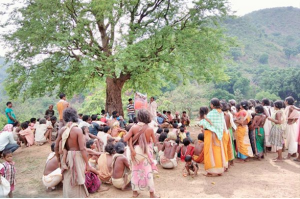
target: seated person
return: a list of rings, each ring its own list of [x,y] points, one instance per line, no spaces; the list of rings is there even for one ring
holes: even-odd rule
[[[126,130],[120,128],[120,124],[117,120],[113,125],[113,126],[111,130],[111,136],[114,138],[121,138],[126,134]]]
[[[186,126],[182,124],[180,128],[184,128],[184,133],[185,131],[186,137],[190,140],[191,144],[193,141],[190,135],[190,132],[187,131]]]
[[[163,117],[161,113],[157,113],[157,121],[159,125],[163,124],[165,122],[165,118]]]
[[[83,133],[85,136],[85,140],[86,142],[90,140],[91,139],[93,139],[95,143],[96,146],[95,151],[100,152],[102,151],[103,141],[100,139],[101,138],[90,133],[89,132],[89,127],[85,126],[84,126],[80,129],[82,129]]]
[[[173,123],[173,117],[171,113],[171,111],[167,111],[168,122],[167,120],[167,122],[171,124]]]
[[[81,128],[84,126],[85,126],[89,127],[92,121],[90,116],[88,115],[84,115],[82,118],[82,122],[80,122],[78,127]]]
[[[160,163],[163,168],[170,169],[177,167],[177,155],[179,151],[180,148],[176,142],[177,136],[175,132],[170,132],[168,135],[168,136],[167,140],[164,141],[162,151],[164,152],[160,154]]]
[[[55,141],[57,137],[58,133],[58,130],[59,126],[57,122],[57,118],[54,116],[52,116],[50,120],[51,122],[52,131],[51,134],[51,141]]]
[[[127,158],[124,154],[125,150],[125,146],[123,142],[117,142],[115,146],[115,150],[117,154],[116,153],[113,157],[112,166],[113,171],[112,176],[112,182],[113,186],[119,189],[123,190],[127,187],[126,186],[130,185],[131,177],[131,175],[129,163]]]
[[[204,135],[205,134],[201,133],[199,134],[198,135],[198,139],[199,140],[195,141],[195,146],[194,155],[192,157],[193,161],[195,161],[197,163],[202,163],[204,160]]]
[[[20,144],[19,140],[17,143],[15,140],[14,141],[12,130],[13,132],[13,126],[12,124],[8,124],[4,126],[3,130],[0,134],[0,153],[1,155],[3,151],[9,151],[13,152],[19,148]]]
[[[198,164],[193,162],[192,159],[193,158],[189,155],[187,155],[184,160],[185,160],[186,164],[185,163],[185,168],[187,172],[187,175],[190,175],[190,171],[192,171],[193,172],[192,177],[195,177],[197,174],[199,168]],[[182,174],[185,176],[186,176],[186,174]]]
[[[158,128],[155,134],[155,139],[156,137],[155,143],[158,142],[160,135],[163,131],[163,129],[162,128]]]
[[[99,176],[99,177],[103,183],[111,183],[112,168],[112,164],[113,156],[115,153],[114,144],[112,143],[107,143],[106,147],[105,148],[105,153],[101,154],[98,160]]]
[[[28,125],[32,131],[33,130],[35,129],[35,125],[37,122],[36,123],[36,118],[31,118],[30,121],[29,125]]]
[[[118,120],[121,128],[124,129],[125,129],[126,125],[126,123],[123,117],[121,116],[120,115]]]
[[[46,122],[46,119],[40,119],[39,123],[36,124],[35,127],[36,128],[35,133],[35,141],[37,145],[41,145],[48,141],[49,142],[51,142],[51,136],[52,128],[49,127]],[[49,117],[48,115],[47,117]]]
[[[173,124],[175,123],[179,124],[177,123],[180,123],[180,118],[181,120],[179,113],[177,112],[175,112],[175,115],[173,119]]]
[[[194,153],[194,146],[190,145],[190,142],[188,138],[185,138],[183,141],[184,146],[181,147],[181,152],[180,157],[181,155],[181,161],[185,161],[185,157],[188,155],[190,155],[192,157]]]
[[[18,121],[16,121],[13,125],[13,137],[15,141],[19,141],[18,136],[18,135],[20,131],[21,129],[22,131],[21,127],[21,123]]]
[[[186,137],[186,135],[185,131],[183,127],[182,128],[181,126],[180,131],[178,136],[180,140],[180,143],[183,143],[183,141]]]
[[[19,132],[19,140],[23,142],[24,142],[27,147],[32,146],[34,143],[34,136],[33,129],[32,131],[30,127],[29,127],[27,122],[25,122],[21,124],[21,128],[23,129]]]
[[[126,132],[127,130],[127,133],[134,124],[132,119],[131,118],[128,122],[128,123],[125,128]]]
[[[49,155],[47,159],[43,175],[42,180],[44,186],[49,190],[49,188],[52,190],[54,190],[57,185],[62,181],[62,177],[61,170],[59,167],[59,164],[57,159],[55,155],[54,149],[55,143],[52,143],[51,146],[51,151],[52,151]]]
[[[162,151],[162,150],[164,142],[167,137],[167,134],[163,132],[164,133],[161,133],[159,137],[158,142],[155,142],[154,151],[156,155],[156,159],[158,163],[159,161],[160,154],[164,153]]]
[[[181,119],[181,123],[186,126],[189,126],[190,122],[189,116],[186,114],[186,111],[183,111],[182,114]]]
[[[98,165],[98,159],[101,154],[97,151],[97,147],[94,140],[92,139],[91,139],[86,142],[86,144],[87,152],[90,166],[91,166],[96,169],[97,169]],[[89,128],[85,127],[83,127],[87,129]]]
[[[103,131],[99,131],[97,137],[100,138],[103,144],[102,145],[102,150],[100,151],[105,151],[105,148],[107,144],[108,139],[112,137],[111,136],[108,132],[110,131],[110,127],[109,126],[105,126],[103,129]]]
[[[97,136],[97,135],[100,130],[100,126],[97,122],[96,119],[97,121],[97,115],[92,115],[91,120],[92,118],[92,121],[89,127],[89,132],[94,135]]]

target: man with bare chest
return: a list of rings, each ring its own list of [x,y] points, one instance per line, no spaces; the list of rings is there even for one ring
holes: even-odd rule
[[[162,148],[163,154],[160,155],[160,163],[163,168],[170,169],[177,167],[177,155],[180,149],[178,145],[175,141],[177,138],[176,133],[174,132],[170,132],[168,135],[168,141],[165,141]]]
[[[85,170],[90,171],[90,167],[88,161],[82,129],[79,128],[77,123],[78,121],[78,115],[75,109],[71,108],[67,108],[63,114],[63,120],[67,123],[65,127],[60,130],[55,146],[55,153],[59,163],[61,165],[59,150],[59,145],[61,145],[61,149],[67,150],[66,164],[68,169],[63,172],[64,183],[63,184],[63,197],[68,198],[76,197],[79,198],[84,198],[88,196],[88,192],[85,186]]]

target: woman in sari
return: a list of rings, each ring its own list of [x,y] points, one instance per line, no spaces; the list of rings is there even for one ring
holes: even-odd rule
[[[155,137],[153,129],[148,125],[151,121],[150,113],[146,110],[143,109],[138,112],[137,117],[138,123],[131,127],[130,131],[124,136],[124,141],[128,143],[131,152],[132,168],[132,174],[131,183],[133,192],[133,196],[135,199],[139,195],[138,191],[144,191],[146,190],[150,192],[150,198],[158,197],[155,194],[153,175],[153,167],[154,163],[151,157],[151,150],[148,144],[155,141]]]
[[[222,140],[223,136],[224,128],[225,124],[224,115],[222,111],[220,101],[216,98],[212,98],[210,105],[212,111],[209,112],[205,118],[201,120],[199,125],[204,127],[204,132],[204,161],[205,171],[207,172],[207,176],[212,176],[216,175],[221,176],[223,173],[225,168],[228,163],[226,165],[226,159],[224,151],[223,142]]]
[[[262,105],[259,105],[255,107],[255,115],[252,123],[249,128],[250,128],[250,131],[252,131],[254,135],[254,146],[253,151],[256,156],[258,159],[259,160],[264,157],[265,147],[265,136],[263,127],[266,119],[266,117],[264,114],[264,109]]]
[[[253,153],[250,142],[248,131],[248,124],[250,121],[250,116],[248,112],[247,113],[248,107],[248,101],[242,101],[240,104],[240,109],[238,113],[236,114],[236,118],[237,118],[235,122],[237,123],[236,138],[236,142],[238,150],[238,154],[237,157],[243,162],[247,161],[248,156],[249,157],[253,157]]]
[[[294,98],[290,96],[291,97],[287,97],[285,100],[286,107],[285,112],[286,121],[287,123],[285,131],[286,139],[286,146],[288,149],[288,156],[285,158],[289,159],[292,157],[296,157],[296,155],[298,147],[298,126],[297,122],[299,117],[299,112],[295,109],[294,108]]]
[[[271,121],[270,120],[266,120],[263,128],[264,128],[265,135],[266,145],[267,150],[274,152],[276,152],[276,150],[271,148],[271,144],[269,143],[269,139],[270,131],[272,127]],[[262,100],[262,104],[264,108],[264,113],[268,119],[269,116],[270,118],[271,116],[271,110],[270,101],[266,98]]]

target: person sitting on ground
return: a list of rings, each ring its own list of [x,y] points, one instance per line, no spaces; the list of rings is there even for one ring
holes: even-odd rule
[[[99,177],[103,183],[111,183],[112,168],[112,164],[113,156],[115,153],[114,144],[112,143],[107,143],[106,147],[105,148],[105,153],[101,154],[98,160],[99,176]]]
[[[180,142],[181,143],[183,143],[183,141],[186,137],[186,135],[184,127],[180,127],[180,131],[178,135]]]
[[[112,128],[114,123],[119,120],[117,120],[118,116],[118,112],[117,111],[113,111],[112,114],[112,115],[109,121],[108,120],[108,125]]]
[[[59,168],[59,164],[57,158],[55,157],[54,146],[55,148],[55,143],[52,143],[51,146],[51,151],[52,151],[49,155],[46,161],[46,165],[45,166],[43,175],[42,180],[44,186],[49,190],[49,189],[54,190],[55,188],[62,180],[61,168]]]
[[[105,126],[103,129],[103,131],[99,131],[97,137],[99,137],[101,140],[103,144],[102,145],[102,151],[105,151],[105,148],[107,144],[109,138],[113,138],[111,136],[108,132],[110,132],[110,128],[109,126]]]
[[[97,136],[97,135],[100,130],[100,126],[97,122],[96,119],[97,121],[97,115],[92,115],[91,120],[92,118],[92,121],[89,127],[89,132],[94,135]]]
[[[21,129],[22,131],[21,127],[21,123],[18,121],[16,121],[13,125],[13,130],[12,134],[13,132],[13,137],[15,141],[19,141],[18,136],[18,135],[20,131]]]
[[[162,133],[161,133],[159,137],[158,142],[155,143],[155,151],[157,154],[161,153],[164,143],[165,139],[169,136],[164,132]]]
[[[205,134],[201,133],[199,134],[198,135],[198,139],[199,140],[195,141],[195,148],[193,156],[192,155],[193,161],[195,161],[197,163],[202,163],[204,160],[204,135]]]
[[[157,115],[157,121],[159,125],[163,124],[165,122],[165,118],[163,117],[161,113],[158,112]]]
[[[92,139],[91,139],[86,142],[86,144],[87,152],[90,166],[96,169],[97,169],[98,165],[98,159],[101,154],[98,150],[97,152],[97,147],[94,140]],[[82,127],[87,129],[89,128],[86,127]]]
[[[37,118],[31,118],[30,121],[29,126],[31,130],[35,130],[35,125],[37,124],[36,119]]]
[[[186,114],[186,111],[183,111],[182,114],[181,119],[181,123],[186,126],[189,126],[190,122],[189,116]]]
[[[28,125],[28,123],[26,122],[22,123],[21,126],[22,130],[19,133],[19,140],[23,142],[24,142],[24,144],[28,147],[33,145],[34,143],[34,134],[33,132]]]
[[[50,120],[51,122],[52,131],[51,134],[51,141],[55,141],[57,137],[58,133],[59,124],[57,122],[57,118],[54,116],[52,116]]]
[[[167,122],[171,124],[173,123],[173,117],[171,113],[171,111],[167,111],[167,115],[168,119]]]
[[[181,118],[179,114],[179,112],[175,112],[175,115],[173,119],[173,124],[175,123],[179,124],[177,123],[180,123]]]
[[[55,115],[55,111],[53,109],[53,105],[51,104],[48,109],[47,111],[46,109],[45,115],[49,116],[50,118],[54,116]]]
[[[199,168],[198,164],[193,162],[192,160],[192,156],[188,155],[187,155],[184,160],[186,162],[185,166],[186,172],[187,170],[187,175],[191,175],[190,171],[192,171],[193,172],[192,177],[195,177],[197,174]],[[186,176],[186,174],[183,175]]]
[[[37,145],[42,145],[47,142],[47,139],[50,144],[51,140],[51,135],[52,129],[47,127],[49,126],[46,123],[46,119],[40,119],[39,124],[36,124],[35,127],[36,128],[35,135],[35,141]]]
[[[179,151],[180,148],[176,142],[177,136],[175,132],[170,132],[168,135],[167,140],[164,141],[162,149],[161,148],[162,153],[160,153],[160,158],[159,158],[161,166],[166,169],[171,169],[177,167],[177,155]]]
[[[116,153],[113,157],[112,166],[113,171],[112,176],[112,182],[113,186],[119,189],[123,190],[127,187],[126,186],[130,185],[131,177],[131,175],[129,163],[127,158],[124,154],[125,150],[125,146],[123,142],[118,142],[115,146],[115,150],[117,154]]]
[[[13,125],[12,124],[8,124],[4,126],[3,130],[0,134],[0,153],[1,153],[6,150],[9,150],[13,152],[19,148],[20,144],[19,140],[17,143],[15,140],[14,140],[12,131],[13,127]]]
[[[190,145],[190,140],[187,138],[186,137],[183,141],[184,146],[181,147],[181,154],[180,154],[182,162],[183,161],[185,161],[185,157],[188,155],[190,155],[192,157],[194,153],[194,146]]]
[[[121,138],[126,134],[126,130],[120,128],[120,124],[117,120],[113,125],[113,126],[111,130],[111,136],[114,138]]]
[[[94,135],[89,132],[89,127],[85,126],[84,125],[81,129],[83,130],[83,134],[85,135],[85,140],[86,142],[91,139],[93,139],[95,143],[96,147],[96,150],[99,152],[104,151],[102,150],[103,142],[100,137]]]
[[[125,128],[126,131],[128,132],[133,125],[134,125],[133,120],[130,119],[128,122],[128,123]]]
[[[90,116],[89,115],[85,115],[82,117],[82,121],[79,125],[80,129],[81,128],[85,126],[90,127],[92,122],[92,120]]]
[[[104,123],[107,123],[107,114],[106,116],[105,110],[101,110],[101,116],[100,121]]]

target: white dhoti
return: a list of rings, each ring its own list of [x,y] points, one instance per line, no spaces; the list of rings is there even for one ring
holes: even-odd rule
[[[52,188],[56,186],[62,181],[62,177],[61,170],[62,169],[58,168],[49,174],[45,176],[45,174],[42,178],[42,181],[45,187],[46,186],[48,188]]]
[[[285,133],[286,135],[286,146],[288,149],[288,153],[292,154],[297,153],[298,145],[298,133],[299,135],[298,128],[298,124],[296,121],[294,124],[290,125],[286,125]]]

